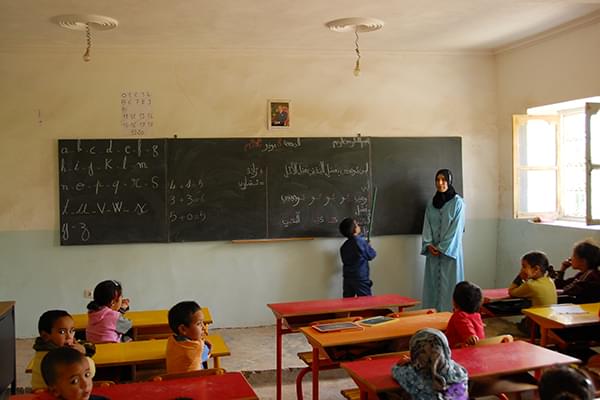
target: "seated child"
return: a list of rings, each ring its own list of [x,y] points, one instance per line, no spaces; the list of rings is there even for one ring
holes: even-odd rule
[[[554,273],[553,269],[549,264],[547,256],[541,252],[534,251],[524,255],[521,260],[521,270],[509,288],[509,295],[512,297],[518,297],[529,298],[532,302],[532,306],[544,306],[557,303],[557,295],[556,288],[553,281],[547,272]]]
[[[600,265],[600,247],[591,241],[583,241],[576,244],[573,249],[572,256],[562,262],[560,271],[557,272],[557,276],[555,282],[556,287],[563,290],[563,294],[573,297],[573,303],[590,303],[600,301],[600,272],[598,268]],[[565,279],[565,272],[571,267],[579,272],[573,277]]]
[[[41,365],[41,369],[43,377],[48,386],[48,391],[37,394],[36,400],[50,400],[54,399],[65,400],[109,400],[104,396],[91,395],[92,385],[92,374],[89,363],[89,359],[75,349],[68,347],[62,347],[50,351],[43,359]]]
[[[339,224],[339,230],[341,234],[347,238],[340,250],[341,257],[343,264],[343,297],[368,296],[373,295],[371,290],[372,284],[370,277],[370,270],[368,262],[376,257],[376,252],[365,239],[361,235],[361,229],[357,222],[351,218],[346,218]]]
[[[69,347],[74,349],[84,355],[90,357],[95,354],[95,345],[83,342],[79,343],[74,340],[74,321],[68,312],[61,310],[50,310],[43,313],[40,317],[38,323],[38,331],[40,336],[36,338],[33,347],[36,352],[34,356],[32,368],[32,379],[31,384],[33,390],[46,388],[46,384],[42,378],[41,367],[42,360],[47,353],[51,350],[64,347]],[[89,365],[93,375],[95,372],[95,363],[89,358]]]
[[[106,343],[132,340],[124,334],[131,329],[132,325],[131,321],[122,316],[129,308],[129,300],[122,297],[122,287],[119,282],[112,280],[107,280],[99,283],[95,288],[93,295],[94,300],[88,304],[88,324],[86,328],[86,339],[93,343]]]
[[[402,398],[417,400],[435,400],[439,399],[456,400],[468,400],[467,388],[468,380],[467,370],[451,359],[451,352],[445,335],[439,330],[428,328],[419,331],[411,337],[409,345],[410,353],[410,360],[400,362],[392,368],[392,376],[403,388]],[[395,396],[387,396],[388,399]]]
[[[168,313],[169,326],[175,334],[168,338],[166,353],[166,361],[167,373],[178,373],[199,370],[203,368],[202,363],[207,361],[210,355],[210,344],[206,338],[208,332],[203,319],[203,313],[199,305],[193,301],[184,301],[177,304],[170,309]]]
[[[461,346],[467,346],[476,344],[479,340],[485,338],[484,325],[479,311],[482,301],[482,291],[478,286],[466,281],[456,284],[453,295],[454,312],[450,319],[445,333],[451,348]]]
[[[511,297],[520,297],[530,299],[533,306],[545,306],[557,303],[557,295],[556,288],[552,279],[546,273],[553,274],[554,270],[549,264],[547,256],[542,252],[533,251],[524,255],[521,260],[521,270],[509,288],[508,292]],[[530,333],[531,327],[529,320],[525,317],[518,325],[519,329],[525,333]]]
[[[546,370],[541,377],[539,385],[539,392],[540,400],[560,400],[564,399],[577,400],[593,400],[595,397],[595,388],[590,378],[583,370],[567,366],[558,366]]]

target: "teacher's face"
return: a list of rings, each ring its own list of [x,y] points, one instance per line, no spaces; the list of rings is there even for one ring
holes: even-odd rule
[[[440,174],[441,175],[437,175],[436,178],[435,182],[437,191],[442,192],[446,192],[448,189],[448,183],[444,175]]]

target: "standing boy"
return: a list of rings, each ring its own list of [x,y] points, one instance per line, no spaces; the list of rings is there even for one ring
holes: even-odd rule
[[[343,264],[343,297],[368,296],[372,295],[371,289],[372,285],[370,278],[370,270],[368,262],[376,257],[376,252],[365,239],[361,234],[361,229],[354,219],[350,218],[346,218],[339,224],[339,230],[341,234],[347,238],[340,250],[341,257]]]

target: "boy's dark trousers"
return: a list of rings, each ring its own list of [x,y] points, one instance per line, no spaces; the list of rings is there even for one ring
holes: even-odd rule
[[[372,294],[371,288],[373,284],[371,280],[343,279],[343,297],[367,296],[371,296]]]

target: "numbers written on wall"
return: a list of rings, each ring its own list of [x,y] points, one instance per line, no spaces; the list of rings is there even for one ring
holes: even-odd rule
[[[142,136],[151,132],[154,126],[154,118],[152,108],[153,100],[149,91],[123,91],[120,96],[121,116],[121,126],[123,131],[128,134],[136,136]]]

